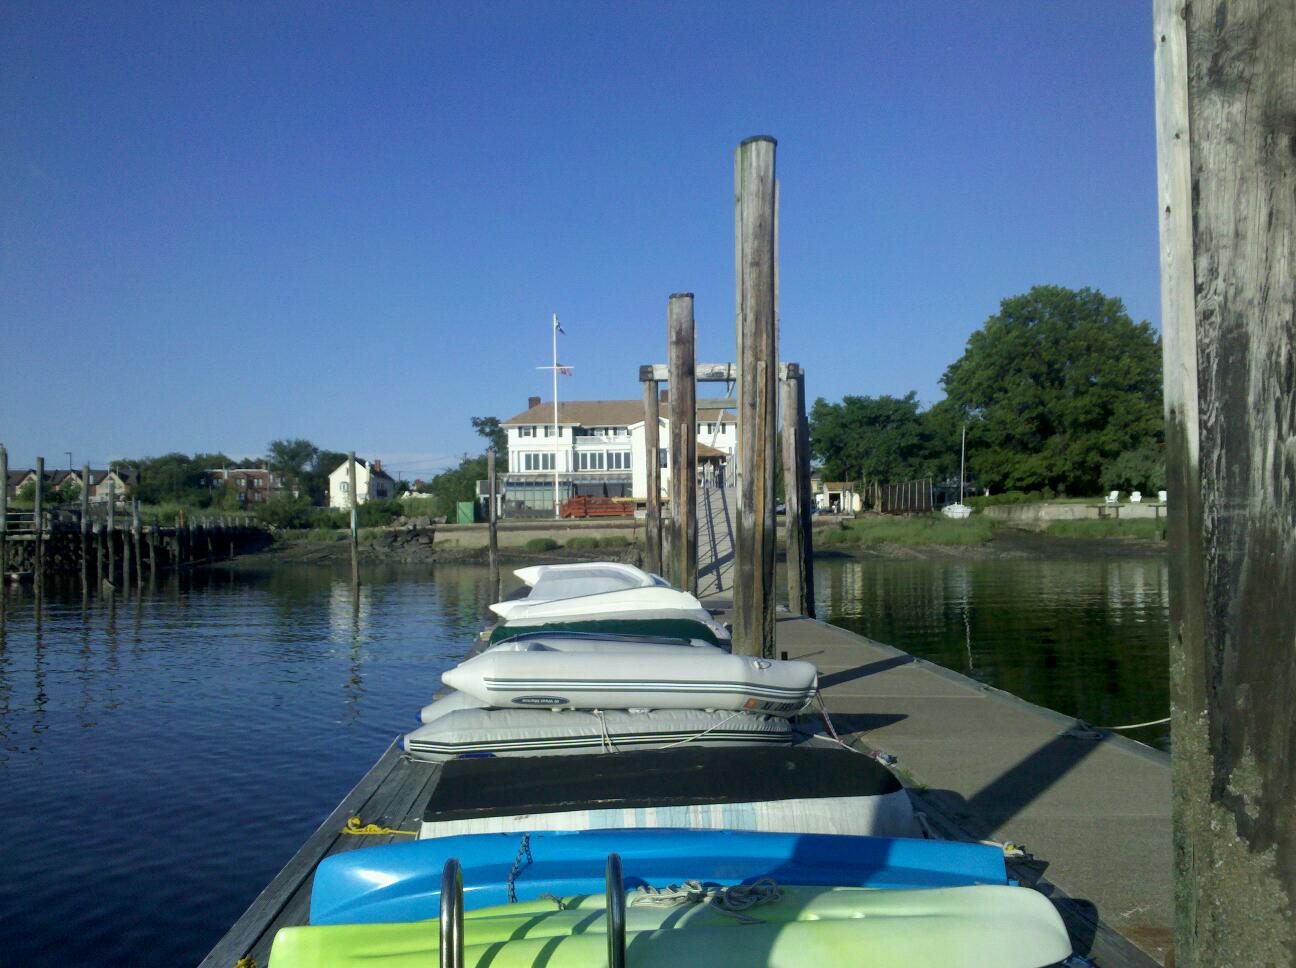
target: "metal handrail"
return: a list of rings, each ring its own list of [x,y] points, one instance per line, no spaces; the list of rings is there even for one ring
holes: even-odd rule
[[[464,920],[462,867],[456,858],[449,858],[443,867],[440,901],[440,968],[464,968]]]
[[[621,859],[616,852],[607,855],[606,874],[607,947],[609,968],[626,968],[626,906]]]

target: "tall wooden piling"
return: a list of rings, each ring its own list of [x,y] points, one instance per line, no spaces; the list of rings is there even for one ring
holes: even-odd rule
[[[677,588],[695,594],[697,587],[697,432],[694,298],[693,293],[674,293],[668,299],[668,375],[670,391],[670,488],[673,531],[670,574]]]
[[[8,518],[8,457],[6,448],[0,444],[0,587],[6,581]]]
[[[103,523],[95,522],[93,528],[95,556],[95,586],[97,590],[102,591],[105,580],[105,550],[103,538]]]
[[[157,555],[158,520],[156,514],[148,533],[149,559],[149,574],[150,584],[156,580]]]
[[[124,593],[129,593],[131,585],[132,553],[129,532],[129,524],[125,524],[122,530],[122,565],[120,586]]]
[[[117,581],[115,563],[115,516],[116,504],[115,483],[110,476],[107,481],[106,541],[107,549],[107,582],[115,587]]]
[[[81,479],[80,502],[80,567],[83,593],[88,592],[90,571],[89,552],[90,502],[91,484],[90,467],[88,462],[83,465]]]
[[[36,464],[35,499],[34,504],[33,521],[35,530],[34,561],[34,577],[35,585],[38,589],[42,587],[44,575],[44,513],[43,504],[44,482],[44,457],[36,457]]]
[[[138,499],[132,499],[132,524],[131,528],[136,572],[136,582],[137,588],[142,588],[143,580],[143,565],[141,543],[141,523]]]
[[[775,293],[775,139],[759,137],[744,140],[735,152],[735,193],[738,385],[739,489],[737,531],[734,630],[734,652],[774,657],[775,558],[774,473],[777,388],[776,306]]]
[[[1234,0],[1226,5],[1157,0],[1154,6],[1161,245],[1170,579],[1172,758],[1176,892],[1175,957],[1180,968],[1225,964],[1296,966],[1296,707],[1290,699],[1296,680],[1296,612],[1290,595],[1296,586],[1296,256],[1296,127],[1296,9],[1286,0]]]
[[[644,557],[644,568],[652,574],[662,571],[660,450],[659,429],[659,390],[657,381],[650,378],[643,380],[645,419],[645,457],[646,495]]]
[[[781,401],[782,442],[787,574],[789,608],[792,613],[814,617],[814,603],[812,529],[810,502],[808,425],[805,410],[804,375],[798,364],[788,364],[785,378],[780,381]]]
[[[184,552],[182,536],[182,531],[184,519],[182,514],[178,513],[175,520],[174,548],[175,552],[174,557],[174,564],[177,571],[182,567],[184,560]]]
[[[500,577],[497,520],[497,491],[496,458],[495,450],[491,448],[487,454],[488,500],[488,545],[489,567],[489,596],[494,603],[500,598]]]
[[[350,541],[352,580],[353,585],[359,585],[358,554],[358,506],[356,461],[354,452],[348,452],[348,476],[350,500]]]

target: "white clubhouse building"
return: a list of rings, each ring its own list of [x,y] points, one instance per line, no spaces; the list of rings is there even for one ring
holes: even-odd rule
[[[502,422],[508,436],[509,465],[502,481],[503,513],[553,512],[554,471],[558,474],[560,502],[577,495],[634,498],[642,502],[647,497],[647,474],[645,458],[644,407],[642,400],[573,401],[559,403],[556,429],[553,404],[532,396],[527,410]],[[737,441],[735,417],[732,411],[698,410],[698,462],[723,465],[736,453]],[[669,480],[670,403],[664,400],[660,405],[659,433],[661,481],[664,496]]]

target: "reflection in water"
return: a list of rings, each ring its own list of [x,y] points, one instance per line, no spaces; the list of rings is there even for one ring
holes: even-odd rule
[[[0,947],[6,964],[134,965],[144,950],[153,964],[192,964],[198,961],[397,734],[409,729],[438,688],[440,673],[467,651],[486,618],[488,569],[453,565],[365,568],[356,593],[346,564],[339,570],[278,566],[264,572],[217,568],[167,575],[123,600],[52,583],[40,609],[28,589],[0,589],[0,813],[40,819],[41,836],[7,838],[0,892]],[[1165,574],[1161,562],[817,562],[821,616],[1049,706],[1106,724],[1156,719],[1165,710]]]
[[[1165,560],[1150,558],[1104,560],[943,562],[828,559],[816,561],[819,614],[830,622],[890,644],[1035,702],[1099,725],[1113,726],[1159,719],[1168,714],[1168,578]],[[1168,745],[1168,727],[1162,726],[1125,734],[1162,748]]]

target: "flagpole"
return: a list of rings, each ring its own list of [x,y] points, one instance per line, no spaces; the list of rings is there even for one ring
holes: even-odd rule
[[[553,450],[554,483],[553,487],[555,519],[560,519],[559,494],[559,457],[560,449],[558,445],[559,426],[558,379],[558,368],[556,347],[557,343],[558,323],[556,312],[552,316],[552,375],[553,397],[553,421],[554,431],[552,444]]]

